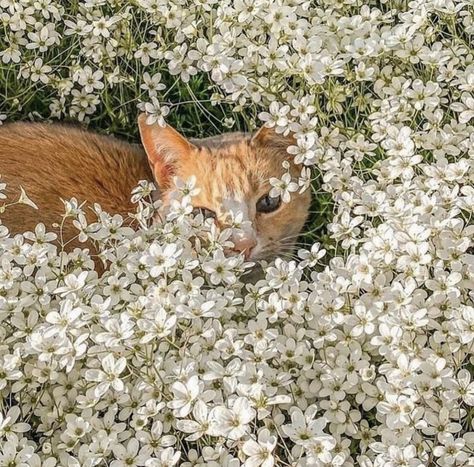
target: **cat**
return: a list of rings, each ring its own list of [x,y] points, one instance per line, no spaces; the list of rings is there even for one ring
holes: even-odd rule
[[[174,175],[184,180],[195,175],[200,192],[192,201],[194,207],[222,227],[226,227],[230,212],[242,212],[246,227],[232,236],[235,253],[242,253],[248,261],[269,260],[279,255],[285,255],[292,249],[308,215],[310,200],[309,189],[302,193],[293,193],[290,203],[283,203],[280,198],[269,196],[271,177],[279,177],[283,174],[282,160],[289,160],[291,174],[296,177],[300,173],[286,150],[291,141],[265,126],[253,134],[235,132],[202,139],[187,139],[169,125],[146,124],[147,115],[141,114],[138,120],[142,146],[121,141],[113,137],[100,135],[80,128],[59,124],[29,123],[10,123],[0,126],[0,181],[7,183],[7,198],[18,197],[18,187],[22,186],[29,197],[38,207],[37,211],[28,206],[16,205],[1,215],[2,222],[15,234],[33,229],[40,220],[51,230],[53,223],[59,222],[64,211],[62,200],[74,197],[80,202],[99,203],[105,212],[125,216],[136,209],[130,200],[131,191],[140,180],[153,180],[159,188],[159,195],[165,206],[169,203]],[[62,236],[67,239],[78,236],[74,226],[65,223]],[[80,246],[77,241],[70,243],[70,248]]]

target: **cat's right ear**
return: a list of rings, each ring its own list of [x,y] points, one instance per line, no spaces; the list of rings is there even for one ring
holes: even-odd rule
[[[285,135],[276,132],[274,128],[263,126],[256,131],[253,135],[251,139],[251,143],[258,146],[275,147],[279,147],[285,154],[288,146],[296,144],[296,141],[293,133],[290,132],[289,134]]]
[[[183,158],[188,156],[195,147],[173,128],[169,125],[161,126],[157,123],[147,124],[147,115],[143,113],[139,115],[138,124],[142,143],[145,150],[156,181],[160,189],[168,188],[171,184],[172,180],[178,161]]]

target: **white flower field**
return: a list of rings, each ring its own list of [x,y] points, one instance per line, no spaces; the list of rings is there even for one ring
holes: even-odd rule
[[[225,257],[231,232],[192,216],[191,198],[196,180],[178,181],[177,197],[166,220],[151,223],[156,204],[145,181],[133,192],[138,228],[96,206],[97,221],[89,225],[75,199],[65,203],[65,218],[73,218],[81,241],[94,240],[107,269],[99,276],[87,248],[66,253],[40,222],[35,231],[13,236],[0,224],[0,466],[219,467],[325,466],[366,467],[474,466],[474,9],[471,0],[47,0],[0,0],[0,120],[69,119],[117,133],[136,124],[129,110],[146,111],[153,122],[211,119],[218,133],[243,121],[250,130],[265,123],[280,133],[292,131],[298,144],[287,149],[301,166],[300,180],[291,180],[289,172],[273,182],[273,192],[287,202],[295,191],[310,189],[316,201],[325,197],[331,213],[324,218],[324,233],[306,237],[295,253],[263,265],[263,277],[255,283],[245,279],[251,267],[241,256]],[[17,200],[1,199],[0,214]],[[322,220],[313,212],[308,231]],[[217,121],[213,109],[221,109],[225,117]],[[199,110],[196,118],[185,100]]]

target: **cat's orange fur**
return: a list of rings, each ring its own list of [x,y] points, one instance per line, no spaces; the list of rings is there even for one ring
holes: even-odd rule
[[[141,147],[73,127],[54,124],[13,123],[0,126],[0,174],[7,185],[7,192],[10,200],[19,194],[18,185],[22,186],[30,198],[39,206],[39,211],[19,205],[7,210],[1,217],[4,224],[15,233],[30,230],[40,221],[53,231],[52,224],[60,221],[64,206],[60,199],[77,198],[79,202],[99,203],[105,211],[125,215],[135,209],[130,201],[130,192],[139,180],[155,178],[166,206],[173,175],[186,179],[194,174],[201,191],[193,201],[193,205],[214,211],[219,225],[226,226],[229,211],[241,210],[251,226],[234,238],[237,250],[245,252],[254,259],[273,256],[284,251],[296,238],[306,220],[310,199],[309,192],[294,195],[290,203],[281,205],[274,213],[256,213],[255,203],[270,190],[269,177],[281,177],[283,157],[290,159],[286,152],[287,140],[274,134],[272,130],[263,129],[254,136],[242,133],[234,133],[198,140],[187,140],[169,126],[147,125],[143,115],[139,121],[142,139],[146,152]],[[73,238],[78,232],[71,224],[65,224],[64,239]],[[292,166],[291,171],[297,176],[298,169]]]
[[[41,221],[51,230],[57,232],[58,228],[52,228],[52,224],[60,222],[65,209],[61,199],[77,198],[79,202],[99,203],[105,211],[125,215],[136,210],[130,201],[130,192],[140,179],[152,179],[152,174],[144,150],[139,146],[126,143],[114,138],[95,134],[73,126],[32,123],[3,124],[0,128],[0,180],[7,183],[7,196],[9,201],[18,198],[20,185],[24,188],[29,198],[35,202],[39,209],[35,210],[29,206],[16,205],[6,210],[1,216],[2,222],[14,233],[21,233],[28,230],[34,230],[35,225]],[[64,225],[64,238],[68,240],[74,238],[79,231],[69,222]],[[78,242],[71,242],[70,246],[79,246]]]

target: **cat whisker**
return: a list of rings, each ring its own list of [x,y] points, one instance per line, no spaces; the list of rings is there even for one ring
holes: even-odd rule
[[[291,235],[284,237],[283,237],[277,240],[274,240],[274,242],[286,242],[291,240],[296,239],[300,237],[300,233],[295,234]]]
[[[281,252],[280,254],[279,252],[277,256],[285,260],[291,260],[298,261],[301,259],[290,253]]]
[[[295,248],[291,245],[281,245],[277,248],[274,249],[277,251],[282,251],[295,252]]]
[[[277,257],[284,258],[282,259],[300,260],[297,255],[295,251],[293,244],[285,243],[280,242],[282,241],[274,241],[266,246],[259,254],[256,259],[259,260],[271,260]]]

